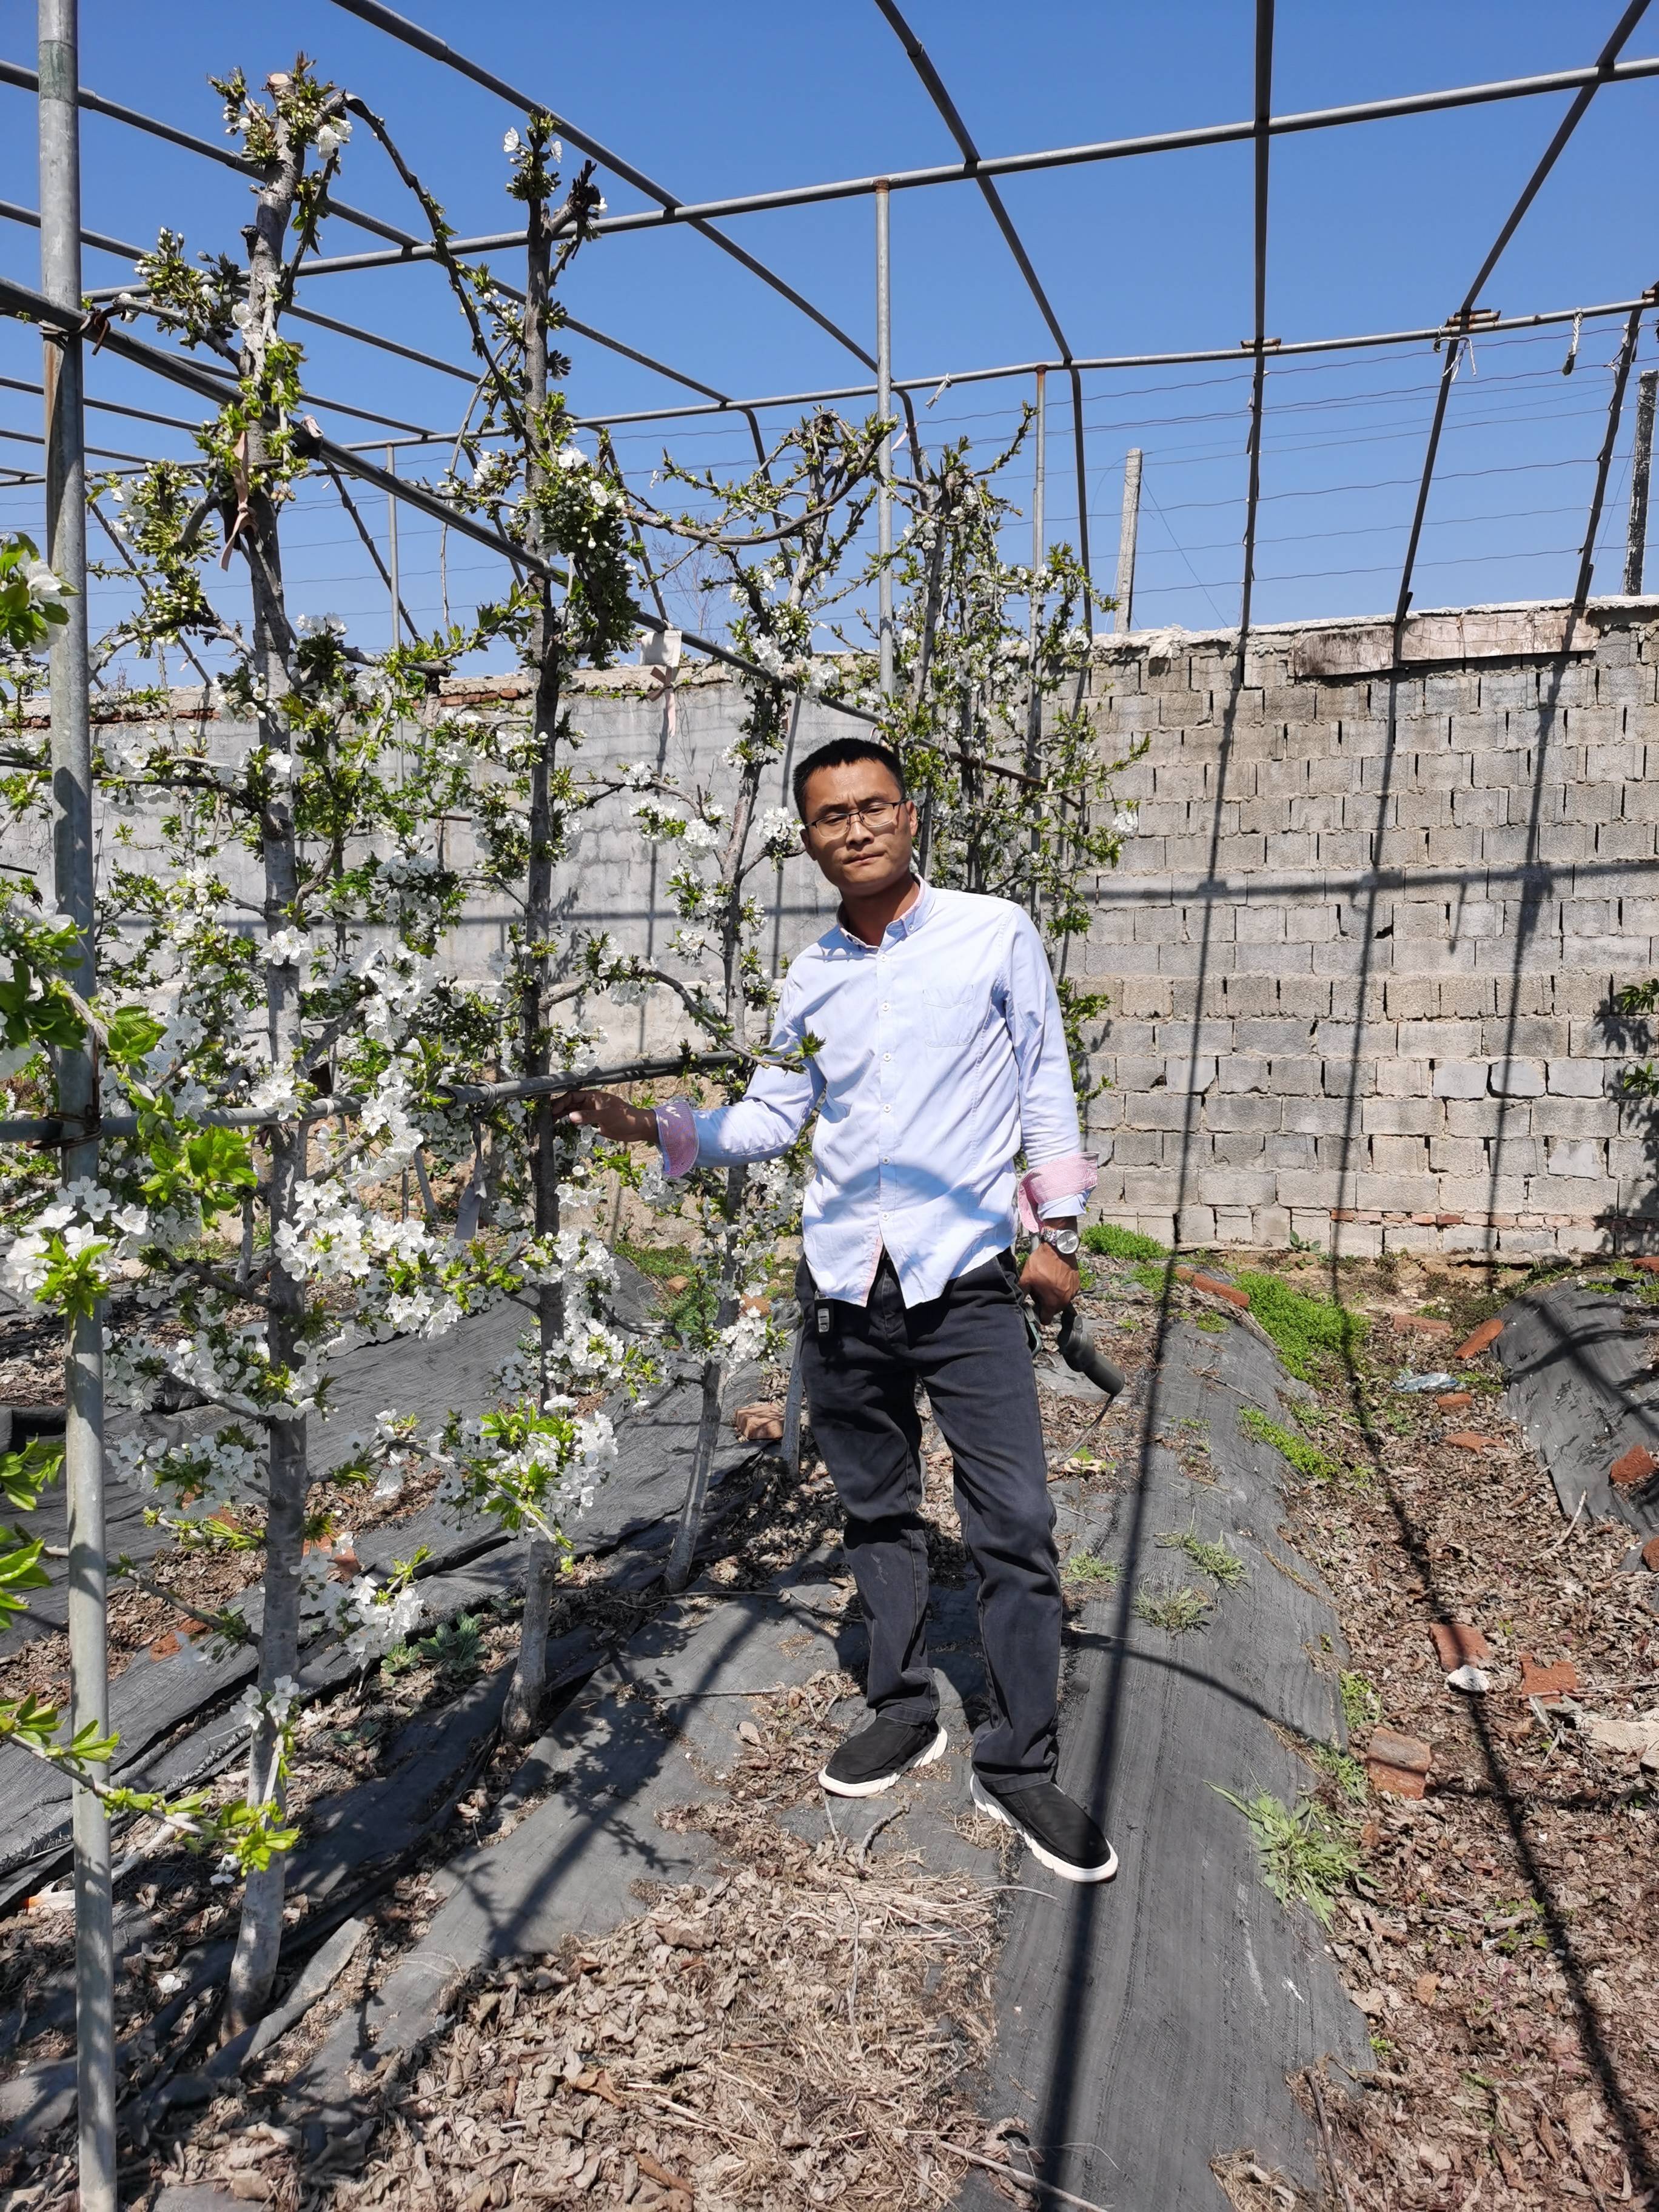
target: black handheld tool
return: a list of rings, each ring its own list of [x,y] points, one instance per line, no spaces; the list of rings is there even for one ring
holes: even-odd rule
[[[1126,1386],[1126,1376],[1099,1349],[1072,1305],[1061,1310],[1057,1344],[1060,1356],[1067,1366],[1093,1383],[1109,1400],[1121,1394]],[[1044,1340],[1036,1315],[1028,1303],[1025,1311],[1027,1335],[1034,1358],[1042,1352]]]

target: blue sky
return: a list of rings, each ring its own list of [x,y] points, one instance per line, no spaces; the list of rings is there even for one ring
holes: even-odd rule
[[[889,27],[867,0],[815,10],[755,4],[562,10],[495,0],[416,0],[419,19],[690,199],[951,159],[953,148]],[[1286,339],[1437,324],[1455,305],[1568,100],[1561,94],[1274,142],[1267,327]],[[1247,0],[996,9],[975,0],[913,0],[909,15],[987,154],[1240,118],[1251,106],[1253,11]],[[1078,354],[1235,345],[1250,329],[1251,154],[1243,145],[1009,179],[1004,194]],[[1419,606],[1547,597],[1570,590],[1607,399],[1616,326],[1587,323],[1571,378],[1563,330],[1484,340],[1459,376],[1418,575]],[[221,131],[207,73],[240,62],[256,77],[304,51],[378,108],[464,234],[510,227],[501,140],[511,108],[320,0],[275,11],[236,0],[173,0],[159,10],[83,0],[82,76],[89,86],[209,137]],[[1269,375],[1256,614],[1262,622],[1390,608],[1439,364],[1425,344],[1277,365]],[[1248,368],[1227,364],[1085,378],[1095,574],[1110,586],[1124,450],[1146,453],[1137,620],[1200,627],[1237,620]],[[580,255],[564,295],[572,313],[730,392],[749,396],[857,380],[850,355],[708,244],[680,228],[605,240]],[[1280,0],[1273,106],[1282,112],[1583,64],[1605,38],[1614,5]],[[1514,313],[1631,298],[1659,275],[1650,208],[1659,81],[1604,89],[1486,289],[1485,303]],[[1048,352],[1046,332],[976,191],[958,185],[894,197],[895,368],[928,376]],[[87,227],[144,244],[167,222],[200,248],[235,247],[246,189],[232,173],[91,116],[82,123]],[[872,210],[863,199],[732,222],[731,232],[867,345],[873,343]],[[314,279],[303,296],[326,313],[459,362],[464,349],[438,276],[415,270]],[[386,598],[342,514],[315,495],[291,522],[289,561],[298,608],[347,613],[372,647]],[[311,388],[435,428],[454,424],[460,384],[341,339],[310,333]],[[645,407],[688,398],[622,358],[573,339],[572,404],[591,412]],[[750,448],[733,422],[685,422],[623,433],[620,455],[643,479],[666,446],[689,464],[740,468]],[[1003,441],[1030,386],[996,383],[947,389],[923,415],[925,437]],[[35,204],[32,101],[0,87],[0,198]],[[413,229],[419,221],[361,128],[340,183],[342,197]],[[1075,538],[1077,505],[1064,386],[1051,386],[1048,534]],[[424,620],[440,604],[434,534],[410,520],[401,532],[405,602]],[[107,358],[92,371],[98,396],[184,414],[190,404]],[[1595,587],[1618,589],[1632,407],[1627,408]],[[188,453],[187,437],[94,415],[94,442],[125,452]],[[459,611],[497,578],[488,555],[451,547],[450,602]],[[0,13],[0,52],[33,65],[33,11],[15,0]],[[30,282],[39,270],[34,235],[0,222],[0,266]],[[0,329],[0,375],[38,378],[38,348],[27,331]],[[0,389],[0,426],[37,430],[38,402]],[[0,521],[29,526],[39,491],[0,491]],[[88,283],[118,282],[121,263],[88,252]],[[1659,9],[1626,52],[1659,52]],[[613,211],[639,204],[628,186],[605,180]],[[1031,475],[1022,458],[1007,481],[1023,506]],[[27,447],[0,440],[0,459],[31,465]],[[331,251],[370,243],[337,222]],[[1659,364],[1650,323],[1638,359]]]

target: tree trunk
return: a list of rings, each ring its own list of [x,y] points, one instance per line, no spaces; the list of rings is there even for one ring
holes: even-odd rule
[[[535,749],[531,785],[524,957],[520,1000],[521,1073],[544,1076],[551,1065],[546,1020],[552,969],[550,945],[556,851],[552,804],[561,696],[561,640],[549,581],[542,578],[533,651],[537,676],[532,730]],[[525,1607],[516,1662],[503,1716],[504,1732],[514,1741],[530,1741],[538,1732],[545,1694],[547,1629],[555,1556],[548,1539],[537,1534],[527,1546]],[[524,320],[527,487],[533,489],[543,479],[546,461],[539,448],[548,386],[547,343],[550,243],[546,203],[534,200],[528,206],[526,300]],[[532,1112],[534,1226],[538,1238],[556,1237],[560,1225],[559,1184],[560,1143],[550,1105],[543,1103]],[[547,1404],[552,1352],[565,1330],[565,1304],[562,1284],[538,1285],[538,1403]]]
[[[702,1368],[700,1422],[688,1486],[665,1576],[665,1587],[672,1594],[684,1589],[690,1578],[707,1498],[713,1462],[719,1443],[726,1364],[718,1352],[706,1360]],[[726,1231],[719,1283],[715,1329],[725,1330],[736,1317],[738,1305],[738,1271],[740,1249],[740,1215],[747,1179],[747,1167],[738,1166],[727,1170]]]
[[[269,1432],[264,1617],[259,1642],[258,1691],[269,1699],[283,1679],[297,1680],[301,1591],[301,1566],[308,1479],[307,1418],[301,1414],[271,1422]],[[284,610],[276,509],[257,479],[266,454],[266,428],[255,410],[246,431],[249,523],[245,526],[252,605],[254,663],[260,687],[259,739],[275,752],[292,749],[286,722],[266,704],[287,692],[289,628]],[[276,1853],[264,1870],[249,1874],[227,1992],[224,2033],[234,2037],[265,2009],[277,1964],[285,1893],[286,1854]],[[300,1347],[304,1315],[304,1286],[283,1267],[276,1233],[292,1218],[307,1168],[304,1124],[279,1124],[271,1132],[269,1196],[272,1243],[267,1337],[272,1368],[290,1366]],[[303,161],[279,125],[280,153],[273,177],[259,194],[250,246],[249,319],[244,339],[243,374],[258,375],[263,364],[286,235]],[[291,925],[299,875],[290,784],[280,779],[264,811],[264,923],[271,935]],[[273,1069],[296,1065],[301,1036],[299,964],[292,961],[266,965],[268,1040]],[[250,1749],[247,1788],[249,1803],[283,1802],[282,1732],[267,1708],[255,1729]]]

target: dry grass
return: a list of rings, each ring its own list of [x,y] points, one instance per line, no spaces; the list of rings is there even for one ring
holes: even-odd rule
[[[474,1985],[454,2027],[429,2051],[378,2140],[362,2179],[337,2191],[339,2204],[409,2206],[419,2212],[475,2212],[508,2202],[696,2206],[701,2212],[935,2203],[948,2197],[963,2168],[949,2144],[979,2145],[984,2133],[963,2087],[989,2042],[996,1896],[968,1879],[930,1874],[911,1857],[868,1855],[830,1832],[809,1844],[778,1818],[811,1791],[811,1777],[836,1738],[826,1717],[852,1686],[829,1675],[782,1698],[757,1700],[742,1792],[729,1801],[682,1808],[666,1824],[708,1832],[720,1849],[719,1878],[662,1893],[645,1913],[605,1938]]]

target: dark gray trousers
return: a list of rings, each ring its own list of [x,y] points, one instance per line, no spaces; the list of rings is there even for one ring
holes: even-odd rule
[[[940,1297],[908,1309],[885,1254],[866,1306],[819,1298],[804,1262],[798,1279],[805,1322],[804,1380],[814,1435],[846,1515],[844,1545],[870,1630],[867,1705],[880,1717],[915,1723],[933,1717],[939,1704],[926,1644],[927,1555],[922,1516],[917,1383],[925,1384],[934,1417],[955,1458],[956,1496],[964,1541],[979,1578],[978,1612],[991,1713],[975,1735],[974,1762],[990,1783],[1014,1790],[1054,1778],[1061,1599],[1039,1407],[1012,1254],[1005,1254],[950,1283]]]

